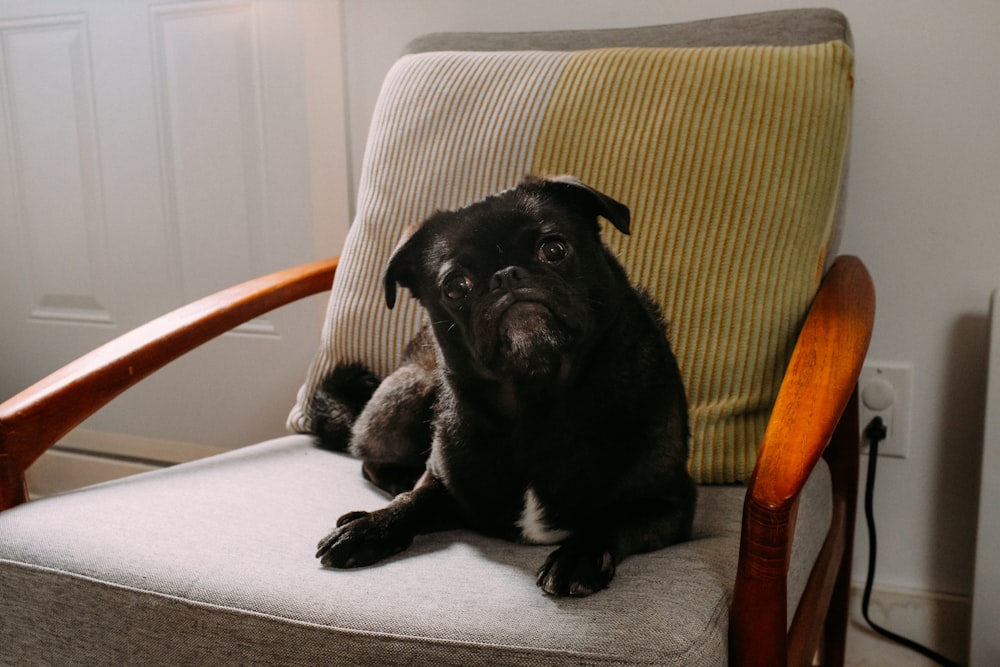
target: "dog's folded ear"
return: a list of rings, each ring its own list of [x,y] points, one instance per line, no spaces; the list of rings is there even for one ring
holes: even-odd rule
[[[397,296],[396,294],[397,282],[395,276],[395,272],[392,271],[392,265],[387,269],[384,276],[384,281],[385,299],[387,307],[391,310],[395,305]]]
[[[418,236],[417,232],[424,225],[423,221],[409,225],[393,252],[387,265],[383,278],[386,305],[391,309],[395,306],[397,296],[397,285],[405,287],[411,287],[417,260],[419,262]]]
[[[619,231],[625,234],[629,234],[630,228],[630,211],[628,207],[571,175],[559,175],[546,177],[529,176],[525,178],[526,183],[536,183],[556,195],[568,198],[575,203],[585,207],[596,215],[603,217],[613,224]]]

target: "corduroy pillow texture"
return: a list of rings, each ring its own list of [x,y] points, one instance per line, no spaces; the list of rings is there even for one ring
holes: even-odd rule
[[[381,277],[390,254],[405,228],[439,209],[454,209],[513,186],[526,174],[571,174],[629,206],[633,222],[630,237],[606,230],[605,238],[636,282],[644,286],[662,307],[685,382],[692,415],[691,472],[699,483],[726,483],[748,479],[799,328],[820,282],[833,234],[850,125],[853,55],[846,43],[837,42],[789,47],[614,48],[569,52],[435,52],[403,56],[387,75],[376,107],[363,166],[357,211],[333,286],[320,348],[288,420],[290,429],[310,432],[309,399],[324,375],[338,363],[363,362],[381,377],[391,372],[420,320],[420,307],[405,291],[393,311],[385,307]]]

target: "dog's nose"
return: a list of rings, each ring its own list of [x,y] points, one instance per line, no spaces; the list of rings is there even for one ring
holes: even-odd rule
[[[525,273],[520,267],[514,266],[509,266],[494,273],[491,279],[491,289],[495,291],[503,289],[508,291],[514,289],[525,277]]]

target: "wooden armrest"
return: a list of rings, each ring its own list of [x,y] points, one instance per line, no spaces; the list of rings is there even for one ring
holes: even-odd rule
[[[843,256],[837,259],[829,271],[813,304],[798,340],[777,397],[758,457],[749,495],[755,505],[774,509],[786,505],[798,495],[826,447],[857,383],[866,356],[874,322],[875,296],[871,278],[864,264],[857,257]]]
[[[786,581],[799,494],[836,430],[841,438],[857,440],[856,418],[841,420],[847,406],[856,406],[856,385],[866,355],[874,321],[875,296],[871,276],[857,257],[839,256],[827,274],[807,316],[784,377],[763,440],[745,502],[740,556],[732,606],[730,632],[731,648],[738,646],[741,655],[733,655],[732,665],[785,665],[788,658]],[[853,513],[844,509],[845,499],[835,498],[833,523],[817,564],[830,570],[811,577],[803,602],[823,606],[809,622],[823,623],[832,588],[851,538],[845,532],[853,530]],[[835,480],[835,490],[852,487]],[[795,647],[801,653],[809,653],[806,648]],[[853,426],[855,433],[845,432]]]
[[[63,367],[0,405],[0,510],[24,501],[23,472],[65,434],[125,390],[163,366],[202,344],[269,311],[297,300],[330,289],[339,258],[331,258],[270,274],[224,290],[182,307],[121,336]]]

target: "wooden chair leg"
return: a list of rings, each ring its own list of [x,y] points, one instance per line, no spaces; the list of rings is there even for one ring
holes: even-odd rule
[[[27,487],[23,473],[17,472],[12,468],[0,467],[0,511],[16,506],[27,501]]]
[[[822,651],[822,665],[841,667],[845,660],[846,635],[850,608],[850,592],[858,486],[860,447],[860,431],[858,417],[858,391],[855,389],[839,422],[827,451],[833,482],[834,502],[842,502],[845,512],[844,550],[824,627],[824,637]]]
[[[822,665],[832,667],[841,667],[845,661],[846,633],[849,614],[851,556],[847,553],[846,562],[842,563],[827,616],[824,631]]]

